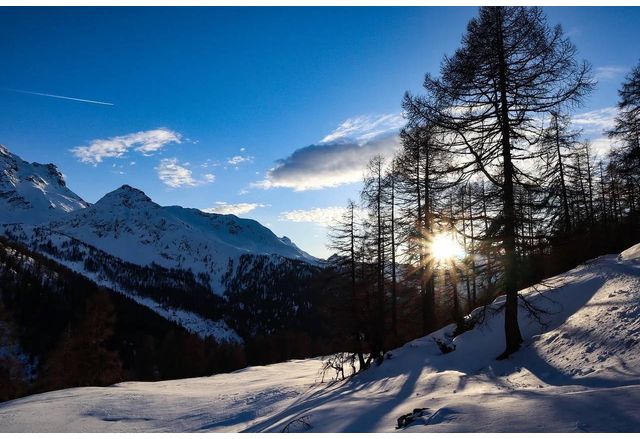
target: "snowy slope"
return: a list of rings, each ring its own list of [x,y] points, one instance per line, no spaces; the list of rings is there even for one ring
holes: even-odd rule
[[[395,430],[397,418],[419,408],[424,410],[403,432],[517,431],[590,432],[640,431],[640,245],[618,255],[603,256],[523,292],[528,303],[547,311],[540,322],[521,308],[521,322],[525,343],[522,349],[507,361],[495,361],[503,346],[501,298],[485,310],[476,310],[472,315],[483,322],[452,340],[449,335],[453,328],[447,327],[393,351],[391,359],[347,381],[328,384],[318,383],[319,360],[306,360],[245,369],[235,373],[195,379],[155,383],[124,383],[106,388],[78,388],[32,396],[0,405],[0,431],[280,431],[293,420],[303,417],[311,426],[311,432],[336,431],[390,432]],[[455,351],[442,355],[433,338],[455,345]]]
[[[208,378],[198,378],[151,383],[137,382],[122,383],[107,388],[91,387],[58,391],[24,398],[0,405],[0,432],[34,431],[47,432],[88,432],[111,431],[150,432],[185,431],[235,431],[240,430],[285,409],[291,401],[305,393],[316,379],[321,364],[319,360],[296,360],[267,366],[250,367],[234,373],[222,374]]]
[[[36,224],[58,218],[69,212],[87,207],[89,205],[77,195],[67,188],[63,176],[54,164],[27,163],[0,144],[0,223],[19,223]]]
[[[139,190],[126,185],[106,195],[93,205],[81,211],[74,212],[45,226],[49,230],[77,239],[128,262],[143,266],[154,263],[163,267],[190,270],[196,273],[205,273],[211,277],[211,287],[221,295],[224,291],[221,281],[231,262],[236,261],[242,254],[265,255],[274,255],[318,265],[319,261],[301,250],[287,238],[279,238],[270,230],[254,220],[239,218],[233,215],[224,215],[205,213],[199,210],[183,208],[178,206],[161,207]]]
[[[106,288],[122,294],[153,311],[168,320],[178,324],[189,332],[204,338],[211,337],[220,342],[242,342],[242,338],[224,322],[220,315],[212,319],[206,309],[189,310],[185,308],[185,304],[179,302],[182,296],[198,292],[205,296],[212,296],[210,288],[204,286],[190,272],[164,269],[160,267],[142,267],[130,264],[88,245],[62,234],[58,234],[45,227],[20,224],[10,224],[0,228],[6,236],[14,242],[24,243],[34,251]],[[162,303],[147,294],[150,287],[155,291],[164,292],[159,295],[165,299]],[[167,296],[171,294],[169,288],[174,294],[175,301],[167,301]],[[208,308],[215,308],[215,300],[203,302],[213,306]]]

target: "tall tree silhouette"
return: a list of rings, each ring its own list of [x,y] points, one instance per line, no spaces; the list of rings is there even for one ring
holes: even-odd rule
[[[503,255],[503,289],[506,295],[505,314],[506,347],[500,358],[505,358],[518,349],[522,341],[518,320],[518,272],[516,186],[535,185],[537,179],[527,164],[535,163],[537,158],[531,146],[540,140],[542,128],[539,118],[554,110],[578,104],[593,87],[588,63],[576,61],[576,48],[564,35],[560,26],[550,27],[541,9],[536,7],[481,7],[477,18],[470,20],[460,48],[451,56],[443,59],[440,79],[427,75],[424,84],[426,95],[410,98],[414,104],[408,109],[417,117],[423,117],[448,132],[448,148],[456,153],[467,175],[482,173],[486,179],[501,191],[501,214],[496,220],[500,227],[500,239]]]
[[[384,352],[385,294],[385,237],[384,204],[384,156],[378,155],[370,160],[364,180],[364,186],[361,194],[363,202],[369,213],[370,221],[372,246],[374,253],[376,285],[374,304],[372,355],[378,361],[382,361]]]
[[[349,306],[348,331],[352,340],[353,351],[358,358],[359,366],[359,371],[366,369],[368,365],[364,358],[362,342],[362,337],[361,318],[359,310],[360,305],[357,294],[358,288],[357,266],[358,258],[357,242],[360,236],[356,216],[358,208],[354,201],[349,200],[343,216],[331,227],[329,238],[330,237],[331,248],[335,251],[338,257],[335,262],[335,267],[338,272],[348,275],[350,289]]]
[[[640,62],[626,78],[619,91],[618,114],[615,120],[615,127],[607,134],[619,142],[613,156],[618,172],[626,179],[631,190],[630,202],[631,206],[636,206],[635,194],[640,183]]]

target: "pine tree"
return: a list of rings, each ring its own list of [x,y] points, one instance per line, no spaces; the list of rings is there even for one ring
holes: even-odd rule
[[[631,172],[640,173],[640,62],[629,74],[619,90],[618,114],[615,120],[615,127],[607,133],[608,135],[621,143],[622,155],[622,161],[625,171]]]
[[[362,330],[360,326],[361,318],[359,311],[360,306],[357,293],[358,289],[357,262],[358,264],[357,243],[359,236],[356,214],[358,208],[354,201],[349,200],[344,213],[338,222],[331,226],[330,236],[331,247],[336,253],[338,257],[335,263],[335,269],[340,273],[348,274],[350,289],[349,307],[350,313],[348,325],[348,332],[351,333],[353,351],[358,357],[360,371],[366,369],[368,365],[364,359],[361,335]]]
[[[541,145],[541,153],[546,162],[547,170],[541,178],[550,182],[546,189],[549,193],[548,203],[552,209],[560,205],[560,211],[552,215],[552,221],[556,223],[555,218],[559,218],[559,226],[551,226],[565,236],[571,233],[572,225],[572,218],[570,206],[570,196],[568,186],[568,162],[574,158],[579,144],[578,138],[581,133],[570,130],[570,120],[567,115],[563,115],[556,111],[552,111],[549,126],[544,130]]]
[[[622,198],[626,198],[627,209],[631,212],[637,212],[640,202],[640,196],[638,188],[640,184],[640,64],[637,65],[626,78],[619,91],[618,114],[615,120],[615,127],[607,133],[611,138],[617,141],[616,146],[610,156],[610,171],[615,173],[620,181],[612,186],[614,216],[617,217],[622,207]]]
[[[450,57],[445,57],[441,69],[441,77],[437,79],[427,74],[425,80],[426,96],[411,98],[413,118],[425,118],[448,133],[448,148],[460,156],[461,165],[469,175],[481,172],[488,181],[499,189],[501,194],[500,241],[503,254],[503,289],[506,295],[505,314],[506,347],[500,358],[505,358],[518,349],[522,341],[518,320],[518,287],[519,265],[517,243],[518,216],[516,201],[516,186],[533,185],[537,179],[522,165],[535,163],[537,158],[531,145],[541,136],[540,117],[546,113],[578,104],[593,86],[589,73],[589,64],[575,61],[576,47],[564,36],[561,27],[550,27],[541,9],[536,7],[481,7],[477,18],[470,20],[460,48]]]
[[[384,156],[378,155],[370,160],[364,180],[364,186],[361,194],[364,205],[368,211],[370,219],[369,224],[371,228],[370,239],[372,249],[374,253],[373,258],[375,266],[375,296],[373,306],[373,317],[372,322],[373,328],[372,355],[378,362],[382,361],[385,348],[384,344],[385,326],[385,245],[384,238],[386,234],[383,209],[384,195],[384,187],[383,183],[384,177]]]

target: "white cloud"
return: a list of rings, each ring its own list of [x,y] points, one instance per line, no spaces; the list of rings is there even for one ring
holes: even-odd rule
[[[614,127],[617,111],[615,107],[606,107],[601,109],[574,115],[572,119],[573,123],[578,127],[583,129],[586,134],[600,134]]]
[[[116,158],[123,157],[130,149],[148,156],[162,149],[167,145],[173,143],[181,143],[182,135],[179,133],[166,128],[159,128],[157,129],[137,132],[105,139],[94,139],[87,145],[74,147],[70,151],[82,162],[96,165],[101,162],[106,158]]]
[[[586,138],[590,140],[594,153],[602,157],[610,151],[613,144],[612,140],[608,138],[606,132],[615,127],[615,118],[617,115],[617,107],[605,107],[600,109],[574,115],[572,119],[575,126],[583,130]]]
[[[177,158],[169,158],[165,159],[162,159],[156,169],[159,179],[166,185],[172,188],[189,187],[199,186],[203,184],[212,183],[215,179],[215,175],[211,174],[204,174],[201,179],[194,178],[191,170],[187,167],[188,163],[182,164],[179,163]]]
[[[384,115],[370,116],[364,115],[350,118],[341,123],[336,129],[322,139],[321,143],[331,143],[344,141],[349,142],[354,142],[360,144],[364,143],[376,137],[392,131],[396,132],[405,125],[405,121],[401,114],[388,114]]]
[[[249,162],[249,163],[253,161],[254,157],[252,156],[247,156],[237,155],[232,157],[227,160],[227,163],[231,165],[238,165],[242,163]]]
[[[228,203],[219,201],[215,203],[217,205],[211,208],[201,209],[205,213],[228,214],[239,215],[248,213],[260,207],[266,207],[266,205],[257,203],[246,203],[228,204]]]
[[[215,160],[209,158],[204,162],[199,165],[202,168],[216,167],[220,165],[219,161]]]
[[[602,80],[613,79],[617,77],[622,76],[627,70],[626,68],[618,66],[603,66],[595,68],[595,78],[598,80]]]
[[[592,147],[592,151],[599,157],[604,157],[608,153],[609,153],[613,145],[612,139],[605,137],[600,137],[590,140],[590,142]]]
[[[276,188],[289,188],[299,191],[327,188],[360,181],[367,163],[374,156],[378,154],[386,156],[393,154],[400,144],[398,135],[389,135],[361,145],[353,143],[325,144],[311,145],[297,150],[289,157],[278,162],[275,167],[268,171],[264,180],[252,183],[252,186],[265,189]]]
[[[185,167],[179,164],[176,158],[169,159],[163,159],[156,169],[160,180],[168,186],[174,188],[186,186],[195,186],[197,183],[192,175],[192,171]]]
[[[317,144],[307,146],[296,150],[288,157],[277,162],[275,166],[267,172],[264,180],[252,183],[252,186],[265,189],[276,188],[290,188],[296,191],[319,189],[361,181],[365,166],[372,157],[379,154],[386,156],[392,155],[400,145],[398,132],[404,121],[400,115],[384,115],[379,117],[363,116],[346,120],[339,127]]]
[[[316,208],[305,210],[297,210],[282,212],[279,217],[279,221],[287,221],[301,223],[313,223],[324,226],[332,225],[340,220],[346,209],[342,207],[327,207],[325,208]]]

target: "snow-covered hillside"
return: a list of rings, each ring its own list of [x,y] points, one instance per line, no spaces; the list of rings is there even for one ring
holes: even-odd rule
[[[62,174],[55,165],[51,164],[28,163],[12,153],[5,147],[0,144],[0,223],[17,223],[36,224],[58,218],[69,212],[87,207],[89,205],[77,195],[67,188]]]
[[[106,388],[76,388],[33,396],[0,404],[0,431],[275,431],[305,429],[299,418],[309,424],[312,432],[334,431],[395,432],[398,418],[415,411],[415,415],[402,432],[519,431],[590,432],[640,431],[640,255],[640,245],[618,255],[603,256],[523,292],[528,304],[546,311],[538,321],[521,306],[521,322],[525,343],[522,349],[506,361],[493,360],[503,349],[502,297],[486,309],[473,312],[476,327],[451,340],[451,326],[392,351],[389,359],[350,380],[325,384],[319,383],[320,360],[313,359],[249,368],[230,374],[186,380],[151,383],[124,383]],[[454,351],[442,355],[434,338],[456,347]]]
[[[36,239],[56,242],[71,239],[86,244],[124,261],[141,266],[157,265],[162,267],[189,271],[206,276],[210,287],[216,294],[225,294],[224,278],[236,268],[242,255],[262,256],[300,261],[315,266],[321,265],[321,261],[302,251],[286,237],[279,238],[273,232],[256,221],[229,215],[213,214],[177,206],[162,207],[155,203],[140,190],[125,185],[109,193],[94,204],[83,209],[57,216],[53,221],[35,225],[28,223],[18,226],[11,224],[2,228],[13,237],[22,236],[21,241],[28,242]]]
[[[109,193],[87,209],[72,213],[45,226],[50,230],[82,241],[123,260],[142,266],[154,263],[164,267],[190,270],[196,273],[206,273],[211,277],[213,290],[220,294],[224,292],[221,281],[230,264],[243,254],[266,255],[275,255],[315,264],[319,261],[302,251],[287,238],[278,238],[273,232],[256,221],[235,216],[205,213],[199,210],[183,208],[178,206],[162,207],[155,203],[140,190],[125,185]]]

